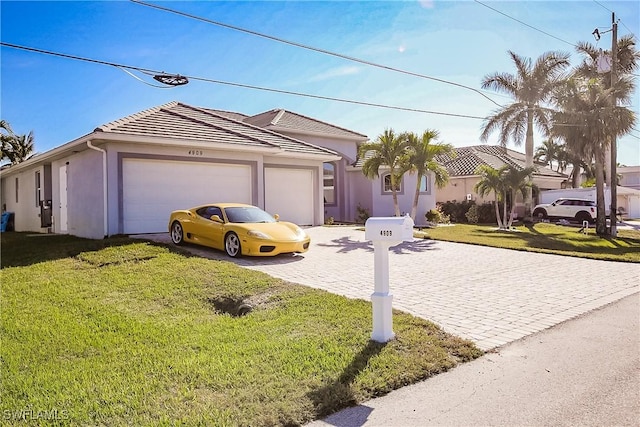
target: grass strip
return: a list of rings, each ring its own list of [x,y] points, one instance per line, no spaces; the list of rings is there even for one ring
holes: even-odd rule
[[[433,323],[394,311],[394,330],[398,338],[385,345],[371,342],[371,303],[344,298],[323,291],[295,285],[225,262],[208,260],[175,252],[167,247],[126,239],[85,240],[67,236],[31,236],[21,233],[5,233],[2,240],[0,355],[1,359],[0,412],[6,421],[21,421],[20,414],[37,424],[49,424],[47,417],[33,418],[35,414],[56,415],[58,424],[83,425],[299,425],[446,370],[483,354],[472,343],[445,333]],[[237,317],[233,307],[242,302],[250,302],[254,309],[246,316]]]
[[[611,261],[634,262],[640,262],[640,232],[635,230],[618,230],[617,238],[597,236],[592,228],[587,234],[579,232],[579,227],[558,225],[549,223],[537,223],[519,226],[510,231],[498,230],[495,225],[483,225],[461,224],[425,229],[416,233],[417,236],[431,239],[488,246],[501,248],[554,254]]]

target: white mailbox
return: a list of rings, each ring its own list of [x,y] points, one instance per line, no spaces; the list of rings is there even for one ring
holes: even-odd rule
[[[365,224],[365,238],[374,242],[379,241],[394,241],[396,242],[409,241],[413,240],[413,229],[414,223],[410,216],[402,217],[372,217],[368,219]]]
[[[404,217],[373,217],[368,219],[365,224],[365,238],[372,241],[374,248],[374,292],[371,296],[373,316],[373,330],[371,339],[378,342],[387,342],[395,337],[392,327],[392,302],[393,296],[389,292],[389,272],[388,249],[393,246],[403,241],[412,241],[414,221],[408,215]]]

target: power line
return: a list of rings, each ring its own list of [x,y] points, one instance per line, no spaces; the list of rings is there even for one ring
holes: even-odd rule
[[[555,36],[545,31],[524,22],[503,12],[488,5],[478,0],[473,0],[477,3],[502,15],[532,29],[560,41],[570,45],[577,48],[577,45]],[[131,0],[134,1],[136,0]]]
[[[596,0],[592,0],[595,1],[593,2],[599,5],[606,10],[612,13],[614,13],[614,11],[613,11]]]
[[[601,3],[596,0],[593,0],[594,2],[606,10],[612,13],[616,13],[614,11],[605,6]],[[619,21],[627,30],[631,34],[635,37],[635,35],[632,30],[628,27],[626,25],[623,20],[619,20]]]
[[[434,111],[404,107],[361,101],[352,100],[341,98],[310,94],[283,90],[225,81],[217,80],[203,77],[183,75],[176,75],[192,80],[250,89],[290,95],[353,104],[357,105],[420,113],[464,118],[485,120],[485,117]],[[1,46],[37,53],[55,56],[70,59],[115,67],[127,71],[124,69],[135,70],[150,75],[164,74],[164,72],[150,69],[104,61],[86,58],[74,55],[60,53],[29,47],[22,46],[4,42],[0,42]]]
[[[284,39],[216,21],[161,6],[148,3],[138,0],[130,0],[131,2],[192,19],[252,35],[281,43],[312,51],[358,63],[382,69],[416,77],[427,79],[473,91],[498,106],[502,106],[484,94],[479,90],[468,86],[446,80],[410,71],[400,69],[385,65],[372,62],[323,49]]]

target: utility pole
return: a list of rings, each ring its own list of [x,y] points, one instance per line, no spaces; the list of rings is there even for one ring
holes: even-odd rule
[[[612,132],[610,140],[611,145],[610,149],[611,155],[611,160],[610,195],[611,199],[610,208],[610,233],[611,237],[617,237],[617,141],[615,132]],[[611,79],[612,101],[612,113],[614,113],[617,106],[617,100],[614,88],[617,82],[617,24],[615,21],[615,13],[612,11],[612,47],[611,54],[612,58],[611,65]]]

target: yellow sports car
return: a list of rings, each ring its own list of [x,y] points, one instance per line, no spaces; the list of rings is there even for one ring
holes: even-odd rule
[[[225,251],[231,257],[237,257],[242,255],[261,256],[272,256],[284,253],[302,253],[308,250],[310,243],[310,238],[301,228],[291,222],[278,222],[278,216],[272,216],[261,209],[250,205],[234,203],[217,203],[219,204],[204,205],[185,210],[178,210],[171,213],[169,223],[169,230],[172,242],[177,245],[188,242],[206,246]]]

